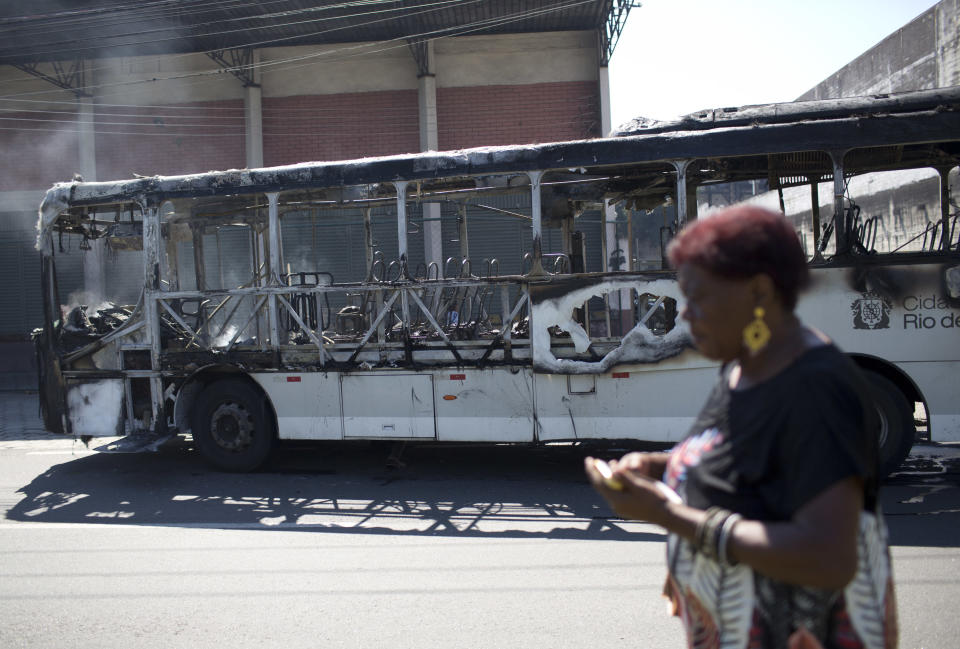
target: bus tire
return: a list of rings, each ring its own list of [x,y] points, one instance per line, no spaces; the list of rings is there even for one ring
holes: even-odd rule
[[[901,390],[889,379],[878,373],[871,371],[864,371],[871,389],[872,403],[876,410],[879,420],[878,430],[880,475],[881,478],[888,476],[900,466],[909,454],[915,439],[916,431],[912,409],[908,400]]]
[[[205,388],[198,396],[193,409],[192,432],[195,448],[208,463],[218,469],[231,472],[249,472],[258,468],[271,456],[275,443],[275,434],[271,415],[263,394],[246,380],[235,378],[217,380]]]

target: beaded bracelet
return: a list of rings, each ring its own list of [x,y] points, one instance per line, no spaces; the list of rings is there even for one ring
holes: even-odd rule
[[[729,566],[737,565],[737,562],[730,558],[728,552],[728,544],[734,527],[743,517],[736,513],[732,513],[725,518],[722,524],[717,542],[716,553],[720,561]]]
[[[697,551],[714,560],[718,560],[718,548],[722,529],[726,521],[734,514],[729,510],[718,507],[711,507],[706,510],[706,515],[697,525],[694,537],[694,546]]]

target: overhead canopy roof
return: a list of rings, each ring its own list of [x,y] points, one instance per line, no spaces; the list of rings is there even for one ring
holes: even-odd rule
[[[632,2],[619,0],[158,0],[32,0],[28,3],[0,2],[0,64],[26,64],[47,61],[211,51],[245,47],[289,46],[441,37],[446,36],[602,29],[607,34],[618,33]]]

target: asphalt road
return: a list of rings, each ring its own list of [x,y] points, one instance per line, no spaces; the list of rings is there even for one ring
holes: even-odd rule
[[[142,455],[101,454],[43,432],[6,392],[0,402],[0,647],[341,647],[442,648],[683,647],[680,623],[666,616],[660,592],[664,575],[662,534],[653,526],[616,520],[586,484],[580,468],[581,448],[408,447],[403,469],[386,468],[386,447],[325,445],[285,447],[264,471],[246,476],[209,472],[183,440]],[[891,530],[901,622],[901,647],[957,647],[960,548],[960,447],[918,446],[906,469],[885,485],[883,503]]]

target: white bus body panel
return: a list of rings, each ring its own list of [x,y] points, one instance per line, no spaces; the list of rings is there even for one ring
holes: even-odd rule
[[[284,373],[253,373],[252,378],[263,388],[274,407],[277,417],[278,436],[282,439],[323,440],[338,440],[343,438],[343,426],[340,393],[340,384],[337,373],[310,372],[306,373]]]
[[[886,286],[884,293],[896,295],[884,301],[865,286],[863,291],[854,289],[852,279],[860,270],[851,267],[814,269],[812,274],[813,283],[797,305],[801,320],[827,333],[846,353],[867,355],[890,362],[899,367],[909,376],[925,399],[932,441],[960,441],[960,392],[957,388],[956,362],[960,359],[960,309],[950,307],[945,295],[943,274],[947,266],[943,264],[932,264],[870,267],[867,276],[881,276],[894,287]],[[871,315],[863,317],[865,308]]]
[[[434,383],[437,393],[436,405],[437,413],[437,435],[439,440],[446,441],[503,442],[534,442],[534,401],[533,374],[529,368],[504,367],[500,366],[486,369],[454,369],[436,372]]]
[[[435,413],[432,375],[427,373],[393,372],[380,373],[340,374],[340,381],[343,409],[343,427],[345,439],[373,438],[378,439],[432,439],[436,437]]]
[[[539,440],[628,439],[661,442],[677,441],[688,433],[696,415],[717,377],[717,365],[686,368],[659,369],[662,364],[624,366],[611,373],[599,375],[563,375],[537,374],[535,378]]]

